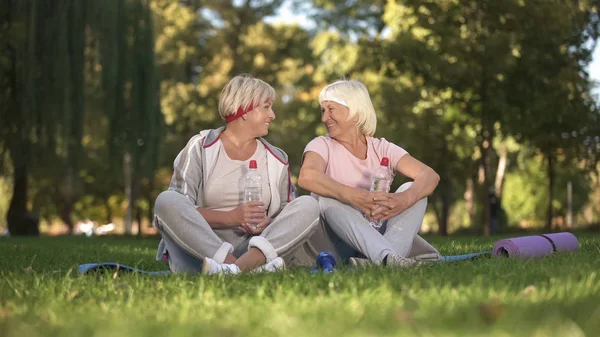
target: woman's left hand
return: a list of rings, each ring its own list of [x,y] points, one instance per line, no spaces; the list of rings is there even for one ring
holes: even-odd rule
[[[239,226],[239,228],[242,232],[254,235],[260,235],[266,227],[270,224],[271,220],[269,217],[265,217],[265,219],[261,222],[256,224],[244,223],[243,224]]]
[[[376,205],[374,209],[371,210],[371,215],[372,219],[385,221],[403,212],[415,204],[416,201],[409,189],[407,191],[395,193],[383,193],[381,192],[375,193],[373,200]]]

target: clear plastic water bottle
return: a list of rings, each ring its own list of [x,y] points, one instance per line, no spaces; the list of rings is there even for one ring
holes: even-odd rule
[[[383,192],[388,193],[390,189],[392,178],[391,172],[389,168],[389,160],[386,156],[381,159],[380,166],[372,173],[372,184],[370,190],[372,192]],[[370,223],[373,227],[377,229],[381,228],[383,222],[380,220],[372,220]]]
[[[245,203],[253,201],[261,201],[262,191],[262,177],[257,169],[257,163],[255,160],[251,160],[249,164],[249,170],[245,176],[244,195],[244,201]],[[256,224],[253,224],[253,227],[256,228]]]

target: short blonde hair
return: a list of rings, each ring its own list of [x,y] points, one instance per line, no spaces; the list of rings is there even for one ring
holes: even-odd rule
[[[224,87],[220,95],[218,109],[220,117],[225,121],[228,116],[236,114],[239,108],[246,109],[253,103],[254,107],[267,101],[273,101],[276,96],[275,89],[265,82],[248,74],[242,74],[234,77]]]
[[[368,90],[364,84],[360,81],[343,79],[335,82],[322,89],[319,95],[319,105],[329,97],[334,97],[346,103],[350,111],[348,120],[352,119],[358,116],[357,125],[358,129],[366,136],[373,136],[376,130],[377,124],[377,117]]]

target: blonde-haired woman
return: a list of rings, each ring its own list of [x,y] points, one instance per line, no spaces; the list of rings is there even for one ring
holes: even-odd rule
[[[353,264],[372,264],[394,266],[409,266],[420,260],[440,259],[439,252],[417,235],[422,223],[427,203],[426,197],[432,193],[438,184],[439,176],[432,169],[408,154],[404,149],[382,138],[373,138],[377,123],[376,114],[367,89],[362,82],[351,80],[341,80],[327,86],[318,94],[321,107],[321,119],[327,128],[329,135],[315,138],[306,146],[298,184],[318,197],[324,227],[310,239],[308,246],[316,246],[312,253],[327,247],[327,243],[333,243],[334,255]],[[369,192],[371,184],[371,172],[380,166],[380,162],[383,157],[389,158],[390,168],[414,180],[401,186],[395,193]],[[370,225],[370,220],[383,220],[384,224],[379,230]]]
[[[305,196],[294,199],[295,188],[290,180],[287,154],[261,138],[268,133],[270,123],[276,118],[272,108],[275,92],[273,88],[262,80],[246,75],[235,76],[224,88],[219,99],[219,114],[227,125],[218,129],[202,131],[190,140],[174,161],[174,171],[169,188],[158,196],[155,203],[155,225],[159,230],[162,237],[158,250],[157,259],[169,262],[172,272],[216,274],[221,273],[236,274],[247,271],[274,271],[285,267],[284,259],[296,247],[303,244],[312,233],[319,220],[319,205],[313,198]],[[244,178],[251,160],[256,161],[258,170],[262,176],[262,202],[244,202]]]

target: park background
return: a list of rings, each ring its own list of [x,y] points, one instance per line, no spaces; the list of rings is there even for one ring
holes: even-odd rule
[[[600,115],[597,82],[600,77],[599,16],[597,2],[584,0],[506,1],[454,0],[353,1],[303,0],[104,0],[1,0],[0,13],[0,228],[5,235],[91,233],[90,226],[114,225],[113,234],[156,234],[151,224],[153,200],[168,186],[174,158],[190,137],[202,130],[222,125],[217,112],[218,95],[226,82],[236,74],[249,73],[270,83],[278,92],[274,107],[277,117],[266,139],[288,152],[294,182],[298,174],[303,148],[313,137],[327,133],[321,122],[317,94],[327,83],[346,77],[363,81],[369,88],[379,119],[376,135],[398,144],[440,173],[441,181],[431,198],[422,232],[488,235],[491,231],[508,233],[523,230],[598,230],[600,226]]]
[[[600,117],[597,82],[600,78],[599,2],[588,0],[87,0],[0,0],[0,232],[11,237],[0,237],[0,335],[5,336],[287,336],[600,336],[600,179]],[[305,267],[280,272],[231,276],[180,275],[154,276],[129,273],[122,269],[83,274],[78,267],[85,263],[110,261],[150,271],[168,270],[167,263],[155,260],[158,238],[151,224],[153,200],[169,183],[174,158],[190,137],[201,130],[222,125],[217,113],[218,96],[225,82],[238,73],[249,73],[274,85],[278,95],[273,108],[277,114],[267,138],[289,153],[293,180],[297,177],[303,148],[312,138],[325,133],[316,96],[325,85],[344,76],[362,81],[368,86],[380,121],[375,135],[399,144],[439,173],[442,181],[430,199],[423,227],[426,237],[444,256],[489,251],[499,239],[543,232],[572,230],[579,240],[579,251],[558,253],[541,259],[482,258],[471,261],[426,264],[413,268],[374,267],[356,270],[339,264],[333,274],[312,273]]]

